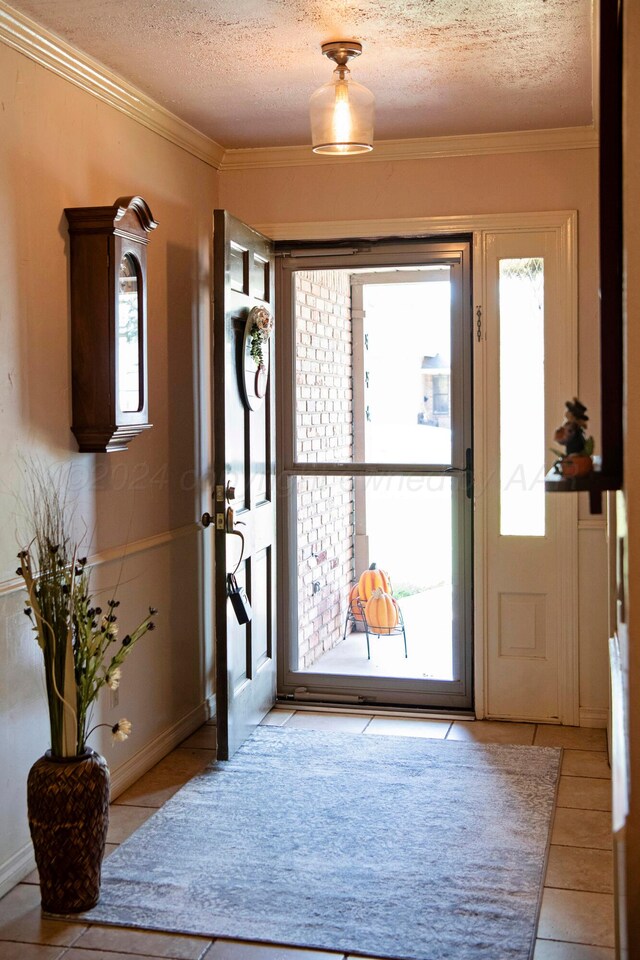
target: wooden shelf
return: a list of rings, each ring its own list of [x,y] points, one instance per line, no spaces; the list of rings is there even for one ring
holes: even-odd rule
[[[594,470],[585,476],[569,478],[564,477],[553,469],[549,471],[545,477],[545,492],[550,493],[579,492],[588,492],[590,496],[590,510],[592,514],[602,514],[602,492],[609,490],[620,489],[620,476],[602,473],[600,458],[594,458]]]
[[[545,477],[545,489],[549,492],[588,491],[591,513],[602,513],[602,491],[621,489],[623,478],[623,381],[624,377],[622,303],[623,292],[622,220],[622,0],[600,3],[600,54],[599,217],[600,259],[600,355],[601,433],[597,446],[602,455],[600,469],[585,477],[566,479],[552,471]]]

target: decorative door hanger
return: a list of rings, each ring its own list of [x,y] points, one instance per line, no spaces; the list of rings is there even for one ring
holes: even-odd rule
[[[248,313],[245,325],[242,348],[240,375],[240,385],[244,401],[249,409],[254,411],[260,408],[267,391],[269,375],[270,345],[270,338],[274,325],[274,320],[268,309],[262,306],[255,306]]]

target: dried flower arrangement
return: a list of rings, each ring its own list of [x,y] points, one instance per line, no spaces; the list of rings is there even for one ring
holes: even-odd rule
[[[66,486],[53,483],[47,473],[39,467],[30,471],[29,511],[33,534],[31,541],[18,555],[20,565],[16,572],[24,581],[28,595],[24,611],[32,623],[37,641],[43,653],[51,735],[51,753],[57,757],[79,756],[85,752],[89,735],[102,723],[89,729],[94,704],[103,686],[116,689],[120,681],[122,664],[140,638],[155,627],[152,617],[158,612],[150,606],[148,614],[135,629],[118,641],[118,600],[114,597],[108,601],[106,611],[94,603],[90,591],[90,569],[85,556],[79,556],[78,544],[73,545],[67,531]],[[126,740],[131,730],[131,722],[122,718],[111,728],[114,741]]]
[[[264,364],[263,344],[267,342],[272,332],[274,324],[273,318],[268,310],[263,307],[253,307],[248,316],[248,322],[251,323],[249,339],[250,339],[250,353],[258,369]]]

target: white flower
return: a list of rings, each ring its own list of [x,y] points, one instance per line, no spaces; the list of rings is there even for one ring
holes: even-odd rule
[[[131,732],[132,728],[132,724],[127,719],[123,718],[113,725],[112,730],[112,737],[115,742],[121,742],[127,739]]]
[[[263,307],[256,307],[251,310],[250,319],[253,318],[253,323],[252,330],[256,333],[260,335],[263,341],[268,340],[273,328],[274,323],[273,318],[268,310]]]
[[[112,690],[117,689],[119,685],[121,677],[121,670],[119,667],[115,667],[115,668],[107,673],[105,681],[108,687]]]

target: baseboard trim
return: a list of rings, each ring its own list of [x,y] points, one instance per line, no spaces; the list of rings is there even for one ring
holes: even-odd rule
[[[581,727],[600,728],[606,728],[608,723],[608,711],[605,709],[594,709],[581,707],[579,711],[579,719]]]
[[[2,897],[26,876],[36,867],[32,843],[30,839],[24,846],[10,857],[5,863],[0,866],[0,897]]]
[[[212,716],[213,697],[208,697],[193,710],[142,748],[128,760],[111,773],[111,801],[115,799],[121,794]]]
[[[215,714],[215,693],[205,699],[193,710],[153,740],[122,765],[114,770],[111,775],[111,800],[115,799],[192,733]],[[26,877],[36,867],[32,844],[30,840],[0,866],[0,898]]]
[[[216,712],[216,697],[215,692],[207,697],[205,702],[207,706],[208,714],[207,719],[215,724]]]

